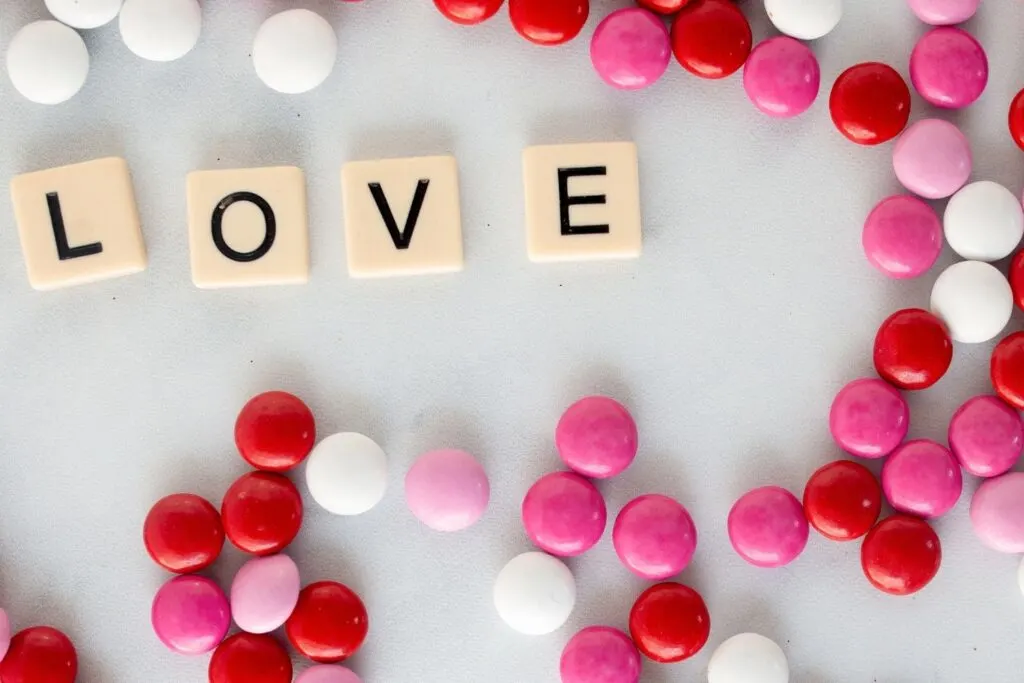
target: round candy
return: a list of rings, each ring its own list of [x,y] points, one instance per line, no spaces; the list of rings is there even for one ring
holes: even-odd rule
[[[455,23],[466,25],[473,25],[481,23],[495,15],[505,0],[434,0],[434,4],[443,15]]]
[[[1001,272],[990,264],[977,261],[963,261],[949,266],[937,279],[933,286],[931,297],[931,311],[945,322],[954,340],[963,343],[980,343],[988,341],[1000,334],[1009,322],[1013,308],[1013,298],[1009,284]]]
[[[231,611],[235,622],[243,631],[256,634],[268,633],[282,626],[292,613],[297,603],[300,590],[299,571],[294,561],[285,554],[251,559],[240,568],[231,585],[230,596]]]
[[[691,0],[637,0],[637,5],[654,12],[664,15],[671,15],[677,13],[688,4]]]
[[[932,118],[919,121],[910,126],[898,139],[893,150],[893,166],[898,180],[909,190],[928,199],[946,198],[959,190],[967,181],[972,171],[972,155],[969,142],[957,126],[945,120]]]
[[[811,3],[804,0],[765,0],[764,4],[769,19],[780,32],[801,40],[815,40],[828,34],[837,26],[842,17],[842,0],[815,0]]]
[[[555,444],[561,458],[569,468],[587,477],[601,479],[612,477],[622,472],[634,461],[638,447],[638,434],[636,424],[627,409],[613,399],[602,396],[591,396],[579,400],[568,408],[559,420],[555,433]]]
[[[733,505],[728,517],[728,531],[731,543],[738,554],[749,563],[761,567],[779,567],[789,564],[803,552],[809,537],[809,527],[800,502],[792,493],[778,486],[768,486],[752,490],[745,494]]]
[[[1024,552],[1024,472],[1011,472],[1001,476],[985,480],[977,490],[972,499],[970,510],[970,517],[975,533],[986,546],[999,552],[1015,554]]]
[[[629,617],[629,631],[640,652],[653,661],[664,663],[679,662],[691,657],[701,650],[707,642],[710,631],[710,616],[701,595],[688,586],[673,582],[665,582],[650,587],[638,597],[631,610]]]
[[[743,12],[731,0],[692,0],[674,19],[671,29],[672,50],[677,60],[686,70],[702,78],[717,79],[727,77],[741,68],[750,53],[752,45],[752,35],[750,26]]]
[[[805,487],[803,498],[804,512],[811,526],[828,539],[836,541],[850,541],[864,536],[874,525],[881,511],[882,490],[875,476],[864,466],[856,462],[841,460],[824,465],[812,474]]]
[[[197,655],[210,652],[223,640],[229,629],[231,618],[228,600],[218,585],[211,579],[197,575],[187,575],[172,578],[161,587],[154,598],[151,611],[151,622],[156,635],[170,650],[180,654]]]
[[[298,8],[283,11],[268,18],[257,31],[252,48],[252,58],[257,76],[270,88],[280,93],[291,94],[305,93],[319,86],[330,76],[336,61],[338,49],[337,37],[331,24],[319,14],[306,9]]]
[[[1024,310],[1024,249],[1015,255],[1011,263],[1009,273],[1009,278],[1011,286],[1013,299],[1017,307]]]
[[[145,547],[151,558],[160,566],[174,573],[189,573],[199,571],[211,565],[219,557],[224,541],[225,535],[219,512],[205,499],[193,494],[179,493],[164,497],[151,508],[144,522],[143,534]]]
[[[902,279],[918,277],[928,271],[938,259],[943,245],[942,224],[935,212],[929,205],[917,198],[905,195],[887,197],[874,207],[864,224],[862,242],[865,253],[870,263],[878,270],[891,278]]]
[[[900,389],[919,390],[933,386],[949,370],[953,355],[952,341],[943,322],[931,313],[920,309],[904,309],[893,314],[882,323],[875,338],[874,347],[874,364],[879,376]]]
[[[209,683],[292,683],[292,665],[290,657],[284,647],[273,636],[247,633],[238,633],[223,641],[213,654],[209,666]]]
[[[973,17],[981,4],[981,0],[908,0],[909,6],[921,21],[933,25],[950,25],[962,23]]]
[[[1002,185],[989,181],[978,181],[965,186],[950,199],[946,207],[944,218],[945,237],[952,249],[965,259],[990,262],[1002,259],[1011,254],[1017,247],[1024,235],[1024,210],[1019,199]]]
[[[122,0],[45,0],[46,7],[53,17],[62,23],[77,29],[93,29],[107,24],[116,18],[121,8]]]
[[[716,648],[708,664],[708,683],[789,683],[789,670],[787,658],[779,646],[767,637],[754,633],[743,633],[731,637]]]
[[[431,451],[419,457],[405,476],[405,493],[408,506],[415,516],[427,526],[437,531],[458,531],[470,527],[481,518],[489,502],[490,488],[487,476],[482,466],[468,452],[452,449]]]
[[[309,491],[314,500],[327,511],[337,515],[357,515],[367,512],[382,500],[387,486],[387,458],[383,450],[373,440],[361,434],[348,432],[334,434],[323,439],[314,449],[307,461],[305,475]]]
[[[570,41],[578,35],[584,26],[589,15],[589,0],[509,0],[509,9],[510,19],[516,31],[527,40],[540,45],[557,45]]]
[[[863,378],[849,383],[836,396],[830,409],[829,424],[831,433],[837,444],[850,454],[866,458],[879,458],[888,455],[903,441],[909,429],[909,408],[904,398],[896,389],[880,379]]]
[[[368,631],[368,616],[365,606],[357,594],[345,585],[330,581],[321,581],[307,586],[301,591],[297,605],[285,625],[288,639],[301,654],[318,663],[337,663],[352,656],[364,642]]]
[[[600,540],[606,525],[607,516],[604,499],[593,484],[576,473],[556,472],[544,476],[531,487],[524,498],[521,511],[524,527],[532,542],[546,552],[563,557],[577,556],[594,546]]]
[[[948,442],[953,453],[967,472],[976,476],[993,477],[1009,471],[1019,459],[1024,448],[1024,430],[1019,413],[996,396],[976,396],[965,402],[952,417],[948,431]]]
[[[746,94],[758,110],[772,117],[783,118],[793,117],[803,113],[812,105],[818,94],[820,86],[820,69],[818,61],[813,52],[804,44],[792,38],[779,36],[761,42],[751,52],[745,63],[743,71],[743,83]]]
[[[315,665],[299,674],[294,683],[362,683],[361,679],[353,672],[349,669],[339,665]]]
[[[938,537],[932,528],[922,519],[903,514],[897,514],[883,520],[870,531],[861,546],[861,562],[864,573],[872,585],[883,592],[894,595],[908,595],[917,592],[926,586],[938,572],[941,562],[941,545]]]
[[[561,683],[638,683],[641,669],[641,661],[637,648],[629,637],[618,629],[602,626],[591,626],[579,631],[564,647],[560,661],[560,675]]]
[[[831,91],[829,103],[831,117],[838,130],[851,141],[863,145],[876,145],[895,138],[905,127],[909,119],[911,107],[910,91],[902,76],[891,67],[883,63],[870,62],[855,65],[842,72],[835,82]]]
[[[930,440],[921,439],[904,443],[891,454],[883,466],[881,479],[886,498],[895,510],[925,518],[935,518],[943,515],[952,509],[960,497],[963,487],[962,473],[958,461],[946,448]]]
[[[576,587],[574,578],[568,567],[558,559],[541,552],[527,552],[517,556],[507,563],[497,576],[493,592],[493,598],[496,609],[501,619],[517,632],[529,635],[544,635],[555,631],[565,623],[574,608],[576,599]]]
[[[235,425],[235,443],[242,457],[254,468],[274,472],[283,472],[294,468],[306,458],[314,445],[316,433],[313,413],[297,396],[281,391],[271,391],[257,395],[246,403],[237,417]]]
[[[59,630],[45,626],[38,626],[21,630],[12,638],[6,655],[0,663],[0,679],[5,683],[74,683],[78,668],[76,651],[71,641]]]
[[[962,29],[950,27],[942,27],[933,29],[920,38],[913,50],[910,60],[910,74],[913,85],[925,100],[937,107],[955,109],[968,106],[979,98],[987,85],[989,68],[986,54],[980,43],[971,35]]]
[[[688,566],[696,549],[697,541],[697,531],[691,517],[685,508],[675,500],[664,495],[648,494],[633,499],[618,513],[613,530],[613,542],[616,553],[625,566],[639,577],[650,580],[662,580],[678,574]]]
[[[9,649],[12,636],[11,628],[9,618],[5,610],[0,609],[0,661],[2,661]]]
[[[999,396],[1010,405],[1019,410],[1024,410],[1024,332],[1018,332],[1008,336],[999,342],[993,351],[990,367],[992,384]]]
[[[282,551],[297,536],[302,520],[302,503],[300,494],[292,482],[280,474],[261,472],[251,472],[237,479],[227,491],[222,502],[221,515],[227,537],[237,547],[246,552],[258,555],[270,555]]]
[[[202,23],[202,13],[198,0],[125,0],[119,16],[119,28],[123,41],[130,51],[145,59],[163,62],[176,60],[184,56],[194,48],[200,36]]]
[[[1024,151],[1024,90],[1021,90],[1013,99],[1010,106],[1008,119],[1010,134],[1015,143]]]
[[[33,22],[22,27],[11,40],[7,48],[6,61],[7,71],[14,88],[28,100],[40,104],[58,104],[69,100],[84,86],[89,69],[90,59],[85,43],[76,31],[56,21],[46,20]]]
[[[668,66],[671,56],[671,44],[668,31],[662,18],[645,9],[633,7],[621,9],[610,14],[599,24],[592,37],[590,52],[592,63],[599,76],[609,85],[624,90],[635,90],[644,88],[656,82],[664,73]]]

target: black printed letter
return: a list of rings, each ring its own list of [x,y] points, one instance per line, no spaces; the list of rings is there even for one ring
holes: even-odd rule
[[[251,262],[257,260],[267,254],[273,245],[276,235],[276,219],[272,208],[266,200],[255,193],[243,191],[230,194],[219,202],[212,215],[212,238],[217,249],[226,257],[237,262]],[[223,216],[229,207],[240,201],[249,202],[255,205],[262,212],[265,222],[265,235],[261,244],[250,252],[239,252],[230,247],[225,241],[223,231]]]
[[[606,204],[606,195],[592,195],[570,196],[568,185],[570,177],[605,176],[607,173],[607,168],[603,166],[590,167],[564,168],[558,170],[559,193],[561,228],[561,235],[576,235],[605,234],[610,232],[610,226],[606,224],[573,226],[570,219],[570,208],[575,205],[601,205]]]
[[[103,253],[102,243],[98,242],[72,247],[68,244],[68,239],[58,195],[56,192],[50,192],[46,197],[59,260],[66,260]]]
[[[396,249],[404,250],[409,248],[418,218],[422,208],[430,181],[422,178],[418,182],[412,202],[404,228],[400,231],[380,183],[370,183],[369,188]]]

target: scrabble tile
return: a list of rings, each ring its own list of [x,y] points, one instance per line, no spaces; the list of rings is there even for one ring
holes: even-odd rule
[[[374,277],[439,273],[459,271],[463,268],[463,254],[457,164],[453,156],[439,156],[354,162],[346,163],[342,170],[342,189],[349,275],[355,277]]]
[[[637,258],[641,252],[641,221],[637,153],[635,144],[627,142],[536,146],[524,150],[523,159],[528,258],[536,262]]]
[[[309,278],[309,236],[304,173],[297,167],[268,167],[243,169],[198,171],[188,174],[187,182],[188,227],[193,284],[201,288],[214,288],[307,283]]]
[[[30,284],[36,289],[47,290],[83,284],[140,272],[146,268],[147,257],[128,166],[123,158],[104,158],[96,160],[14,176],[10,185],[14,212]]]

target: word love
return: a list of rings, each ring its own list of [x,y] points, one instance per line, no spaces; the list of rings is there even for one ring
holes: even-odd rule
[[[34,289],[46,290],[92,282],[144,271],[147,255],[127,162],[117,158],[107,158],[16,176],[11,183],[13,205],[29,280]],[[188,229],[192,278],[197,287],[208,288],[304,283],[309,279],[309,240],[304,173],[296,167],[193,171],[187,178]],[[457,164],[451,156],[349,162],[342,167],[341,178],[348,271],[352,277],[376,277],[461,271],[464,264]],[[532,146],[523,152],[527,253],[534,262],[638,257],[642,248],[637,151],[633,142]]]

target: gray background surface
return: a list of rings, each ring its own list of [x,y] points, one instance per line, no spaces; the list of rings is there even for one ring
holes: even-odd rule
[[[857,61],[887,60],[904,73],[914,39],[924,31],[901,0],[849,0],[841,26],[814,46],[822,62],[823,93],[807,116],[772,122],[748,104],[739,79],[701,82],[673,64],[664,80],[643,93],[617,93],[597,80],[586,54],[598,18],[625,2],[596,1],[583,37],[563,49],[538,49],[515,36],[505,13],[476,30],[449,25],[426,0],[368,0],[364,3],[208,1],[202,42],[183,61],[148,64],[126,51],[114,25],[87,34],[93,68],[84,91],[64,106],[29,105],[0,77],[0,177],[113,154],[130,160],[151,263],[145,274],[53,293],[35,293],[28,287],[6,192],[0,192],[0,598],[17,627],[46,622],[67,630],[79,648],[82,683],[178,683],[205,680],[206,657],[184,658],[164,650],[148,626],[150,600],[166,575],[150,562],[141,544],[141,523],[152,501],[172,491],[195,491],[218,503],[225,488],[247,468],[234,452],[231,427],[238,408],[255,392],[277,387],[297,392],[315,409],[321,434],[357,429],[380,441],[391,457],[390,492],[380,506],[360,518],[334,518],[310,504],[304,529],[291,549],[309,581],[332,577],[356,587],[371,611],[371,636],[352,664],[368,683],[544,683],[556,680],[560,648],[577,628],[598,622],[623,627],[633,600],[645,586],[617,563],[609,537],[572,565],[578,578],[579,606],[566,627],[548,638],[517,636],[498,620],[490,601],[491,582],[503,563],[529,546],[517,516],[520,499],[534,478],[557,467],[552,431],[562,408],[585,393],[608,392],[631,406],[640,426],[642,452],[628,473],[603,485],[612,515],[631,497],[651,490],[676,496],[690,508],[701,533],[696,559],[680,579],[703,592],[712,614],[712,640],[700,655],[675,667],[645,666],[644,683],[701,681],[713,647],[740,630],[759,630],[784,645],[796,683],[950,683],[1019,681],[1024,669],[1024,603],[1015,583],[1018,558],[989,553],[972,535],[966,514],[974,479],[954,512],[936,524],[945,547],[942,571],[927,589],[911,599],[888,598],[870,587],[860,572],[858,544],[835,545],[813,535],[805,555],[784,570],[755,570],[730,550],[725,518],[737,495],[756,485],[780,484],[799,492],[811,471],[840,454],[827,435],[827,407],[841,384],[871,371],[871,344],[878,324],[898,307],[925,306],[938,268],[912,283],[888,281],[869,267],[860,248],[860,225],[874,202],[899,189],[889,166],[890,147],[861,149],[839,137],[827,116],[827,92],[838,72]],[[198,291],[190,282],[185,223],[185,174],[193,169],[296,163],[308,172],[313,276],[307,287]],[[345,274],[338,170],[344,160],[449,152],[460,162],[467,270],[453,276],[354,282]],[[640,148],[645,254],[636,262],[533,266],[525,257],[520,152],[528,144],[633,139]],[[1007,104],[1024,82],[1024,2],[989,0],[970,27],[989,49],[993,76],[981,102],[956,116],[975,147],[976,174],[1020,190],[1022,158],[1005,133]],[[256,79],[247,53],[261,19],[289,5],[325,11],[341,35],[338,66],[327,85],[302,97],[275,95]],[[400,492],[403,474],[417,453],[438,446],[468,447],[484,462],[492,478],[493,502],[482,524],[457,536],[431,533],[409,515]],[[953,370],[936,388],[912,397],[912,436],[943,439],[950,414],[965,398],[987,390],[988,345],[957,348]],[[43,0],[14,0],[0,8],[0,49],[25,22],[44,16]],[[244,558],[228,548],[214,574],[228,582]],[[771,34],[760,2],[746,1],[757,38]],[[914,119],[930,112],[915,98]]]

